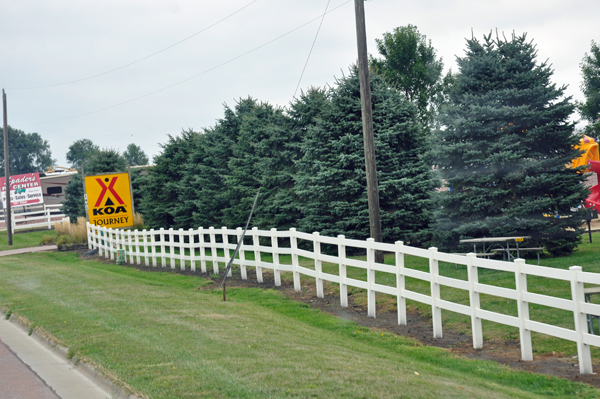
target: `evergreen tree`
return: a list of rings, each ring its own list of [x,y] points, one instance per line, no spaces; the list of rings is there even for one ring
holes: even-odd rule
[[[357,67],[352,67],[350,75],[339,80],[337,86],[329,92],[330,99],[313,126],[308,126],[306,139],[300,144],[303,156],[297,163],[295,192],[301,201],[301,210],[304,216],[300,223],[300,230],[309,232],[318,231],[331,237],[342,233],[351,238],[362,239],[369,237],[369,221],[361,114],[360,91]],[[403,240],[414,245],[424,241],[431,210],[430,193],[436,185],[431,169],[424,158],[426,147],[418,120],[416,107],[405,99],[399,91],[391,88],[378,75],[371,75],[373,117],[383,237],[388,242]]]
[[[82,216],[86,216],[84,200],[83,183],[81,174],[79,173],[73,175],[65,188],[65,199],[62,203],[61,212],[69,218],[73,224],[77,221],[77,217]]]
[[[169,136],[169,141],[161,146],[163,150],[159,155],[154,157],[155,167],[148,169],[148,175],[144,180],[141,207],[144,217],[144,223],[152,228],[169,228],[192,227],[187,224],[175,221],[176,217],[182,213],[180,194],[187,188],[180,185],[186,174],[185,167],[196,147],[199,134],[191,130],[183,131],[180,136]],[[190,191],[193,186],[188,187]]]
[[[226,106],[224,118],[217,121],[216,125],[205,130],[195,138],[194,145],[185,164],[182,179],[177,183],[180,191],[178,206],[174,213],[176,225],[185,228],[208,227],[212,226],[218,228],[222,226],[232,227],[231,221],[224,219],[223,210],[229,207],[225,178],[229,174],[228,163],[232,155],[232,149],[238,134],[240,121],[236,111]]]
[[[587,190],[582,184],[583,175],[567,166],[579,153],[574,147],[580,138],[573,133],[574,125],[567,120],[575,108],[568,98],[562,98],[565,87],[558,87],[550,81],[553,72],[546,63],[537,64],[535,46],[526,40],[526,35],[514,36],[509,40],[493,39],[489,34],[482,43],[475,39],[467,40],[466,57],[458,58],[459,72],[447,106],[441,116],[441,122],[445,128],[437,133],[437,149],[434,158],[449,190],[440,194],[435,232],[437,245],[444,248],[456,247],[459,239],[468,238],[502,236],[532,236],[527,245],[544,245],[553,254],[567,254],[572,252],[580,242],[581,214],[570,211],[586,198]]]
[[[586,134],[593,137],[597,140],[600,140],[600,49],[596,43],[592,40],[591,47],[591,53],[585,55],[580,65],[583,77],[583,81],[581,88],[586,99],[584,103],[578,104],[580,113],[583,119],[588,121],[585,131]]]
[[[224,117],[213,127],[205,130],[199,138],[198,143],[185,166],[185,174],[180,183],[179,205],[175,222],[178,226],[235,227],[245,225],[256,191],[261,187],[261,193],[252,224],[265,229],[275,227],[282,229],[294,226],[299,212],[292,212],[294,205],[288,195],[293,183],[294,156],[290,149],[297,143],[298,133],[287,128],[288,119],[281,110],[266,103],[260,103],[250,97],[239,101],[234,108],[226,107]]]
[[[293,185],[294,163],[296,157],[292,148],[298,141],[298,132],[287,128],[288,120],[282,109],[276,108],[266,103],[260,103],[247,99],[244,113],[237,113],[241,118],[237,139],[232,148],[232,156],[228,163],[229,172],[225,180],[225,186],[228,192],[229,207],[224,211],[224,217],[236,226],[242,226],[247,218],[255,194],[260,187],[261,191],[253,224],[264,229],[275,228],[286,229],[295,225],[298,212],[294,212],[288,194]]]

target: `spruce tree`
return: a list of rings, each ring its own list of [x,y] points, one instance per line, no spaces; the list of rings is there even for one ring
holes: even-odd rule
[[[176,223],[176,217],[185,213],[180,196],[182,188],[180,184],[182,180],[186,175],[185,165],[189,162],[190,155],[196,147],[199,134],[191,130],[181,132],[180,136],[169,136],[169,141],[162,145],[163,151],[154,158],[155,167],[149,168],[147,177],[143,186],[143,194],[141,204],[145,224],[152,228],[188,227],[188,225],[180,222]]]
[[[290,118],[284,114],[283,110],[250,98],[239,100],[233,108],[225,106],[225,115],[212,127],[199,134],[185,159],[178,162],[183,175],[178,181],[176,206],[168,206],[173,217],[172,223],[173,227],[236,227],[245,225],[256,192],[260,187],[261,193],[252,225],[265,229],[273,227],[280,229],[296,226],[299,212],[290,194],[293,183],[297,145],[301,132],[288,126]],[[164,174],[159,169],[158,174]]]
[[[236,141],[232,147],[232,156],[228,163],[229,173],[224,181],[228,196],[229,206],[224,212],[225,220],[230,220],[233,226],[242,226],[248,216],[254,196],[260,187],[261,191],[253,224],[264,229],[274,228],[285,229],[295,226],[297,214],[286,199],[293,184],[294,164],[295,155],[292,148],[298,140],[298,132],[287,128],[288,119],[282,110],[266,103],[260,103],[247,98],[242,111],[237,113],[241,119]]]
[[[306,137],[301,146],[303,157],[297,164],[297,170],[295,192],[299,199],[303,216],[299,228],[308,232],[318,231],[329,236],[344,234],[349,238],[362,239],[369,237],[369,225],[359,83],[357,67],[353,67],[349,76],[341,78],[328,95],[329,101],[313,125],[308,127]],[[416,107],[407,101],[399,91],[390,87],[383,79],[373,73],[371,80],[374,132],[376,151],[382,226],[384,241],[391,242],[402,240],[415,244],[423,241],[429,221],[431,205],[430,194],[435,185],[431,169],[424,157],[426,153],[426,144],[422,137]]]
[[[435,230],[437,245],[446,249],[456,247],[459,239],[501,236],[531,236],[527,246],[545,245],[552,254],[570,254],[580,242],[581,214],[570,209],[579,206],[587,196],[587,189],[582,185],[583,175],[568,167],[569,162],[580,154],[574,148],[579,139],[569,118],[574,109],[570,97],[563,98],[565,87],[558,87],[550,81],[553,71],[545,62],[540,64],[536,60],[536,47],[527,40],[525,34],[507,39],[493,38],[490,33],[481,43],[476,39],[467,40],[466,56],[458,59],[459,71],[447,105],[441,116],[441,122],[444,128],[437,133],[435,159],[448,190],[440,193]]]
[[[600,140],[600,48],[596,42],[592,41],[590,54],[586,53],[580,65],[583,79],[581,88],[586,99],[586,101],[578,105],[581,117],[589,122],[585,129],[586,134]]]

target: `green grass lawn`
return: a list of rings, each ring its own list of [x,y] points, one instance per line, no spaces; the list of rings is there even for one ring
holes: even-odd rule
[[[90,361],[135,391],[152,398],[179,398],[196,397],[219,398],[281,398],[285,397],[364,398],[484,398],[600,397],[600,392],[588,386],[552,377],[512,371],[496,363],[461,359],[441,349],[421,346],[409,339],[378,331],[370,331],[351,322],[333,317],[286,298],[276,290],[228,289],[228,301],[223,303],[220,291],[205,290],[206,279],[165,272],[150,272],[82,259],[71,253],[42,253],[0,258],[0,303],[5,311],[25,317],[33,326],[54,336],[59,343],[70,348],[73,356]]]
[[[600,273],[600,233],[593,233],[593,243],[589,243],[587,233],[583,237],[583,241],[575,253],[567,257],[555,258],[543,253],[541,265],[548,267],[566,269],[574,265],[582,266],[584,271]],[[534,355],[552,353],[572,356],[577,354],[575,343],[534,332],[532,338]],[[530,319],[574,330],[573,314],[567,311],[531,304],[530,309]],[[536,293],[570,299],[571,294],[569,282],[547,278],[528,276],[528,291]],[[519,329],[483,320],[484,344],[489,340],[518,339]],[[481,294],[481,305],[483,309],[517,317],[516,301]],[[479,282],[486,284],[515,289],[515,277],[512,273],[483,269],[479,269]],[[470,317],[442,310],[444,329],[450,328],[471,335]],[[469,292],[448,287],[442,285],[441,294],[443,299],[469,306]],[[457,279],[467,280],[466,267],[440,262],[439,269],[441,275]],[[406,277],[406,288],[426,295],[430,295],[430,282]],[[396,297],[377,293],[377,304],[379,311],[396,311]],[[429,271],[428,259],[406,256],[404,266],[425,272]],[[348,291],[356,305],[367,307],[366,291],[358,288],[348,287]],[[394,287],[396,279],[394,274],[376,272],[377,283]],[[366,270],[348,266],[347,271],[348,277],[366,281]],[[407,300],[408,308],[418,309],[423,315],[431,315],[431,308],[427,305]],[[339,275],[338,264],[323,263],[323,272],[335,275]],[[335,294],[339,293],[338,285],[325,282],[326,291]],[[300,258],[300,265],[312,269],[313,260]],[[313,278],[301,276],[303,286],[316,284]],[[273,262],[272,254],[262,253],[260,258],[265,262]],[[291,256],[280,256],[280,264],[291,264]],[[395,259],[393,254],[386,254],[385,263],[394,264]],[[292,281],[292,275],[288,272],[282,272],[282,280]],[[593,358],[600,358],[600,349],[592,347]],[[176,258],[180,251],[175,248],[175,267],[180,269],[180,261]],[[254,254],[251,250],[245,253],[246,260],[254,260]],[[272,273],[264,269],[266,281],[273,278]],[[212,274],[212,263],[207,261],[207,271]],[[593,302],[600,303],[600,295],[592,298]],[[365,260],[366,256],[353,256],[353,258]],[[233,272],[239,274],[239,267],[234,266]],[[196,269],[200,271],[200,261],[196,261]],[[171,268],[171,262],[167,258],[166,267]],[[537,264],[537,259],[531,259],[528,263]],[[220,271],[226,265],[220,263]],[[190,268],[189,260],[185,267]],[[199,259],[199,251],[195,255]],[[221,250],[218,255],[223,255]],[[165,250],[169,252],[168,246]]]
[[[12,235],[13,242],[12,246],[7,245],[7,239],[8,239],[6,231],[0,231],[0,251],[12,249],[26,248],[40,245],[40,244],[44,238],[49,238],[55,236],[55,230],[42,229],[44,230],[31,231],[24,233],[18,231]]]
[[[547,254],[542,257],[541,265],[554,268],[567,269],[571,266],[582,266],[584,271],[600,273],[600,233],[593,233],[593,243],[589,243],[587,233],[583,237],[583,241],[575,253],[567,257],[554,258]],[[534,332],[532,336],[534,354],[556,353],[566,356],[572,356],[577,354],[575,343]],[[570,282],[548,278],[528,276],[528,291],[567,299],[571,297]],[[573,314],[567,311],[531,304],[530,309],[530,319],[565,328],[574,329]],[[483,309],[517,317],[516,301],[481,294],[481,305]],[[479,268],[479,282],[486,284],[515,289],[515,274]],[[484,340],[519,339],[519,329],[483,320]],[[442,312],[444,326],[471,335],[471,322],[469,317],[444,310]],[[442,285],[441,294],[443,299],[469,306],[469,292],[448,287]],[[441,275],[467,281],[467,271],[465,266],[444,263],[440,262],[439,269]],[[426,295],[430,295],[430,282],[406,277],[406,288]],[[377,294],[377,304],[379,311],[396,311],[396,298],[385,294]],[[406,256],[404,266],[425,272],[429,271],[428,259]],[[366,308],[367,304],[366,290],[348,287],[348,291],[352,296],[354,303]],[[396,278],[394,274],[376,272],[377,283],[395,287]],[[348,266],[347,271],[348,277],[366,281],[366,270]],[[422,314],[431,315],[430,306],[408,300],[407,306],[418,309]],[[338,264],[323,263],[323,272],[335,275],[339,275]],[[339,285],[325,283],[327,291],[334,294],[339,293]],[[316,284],[313,278],[302,276],[302,286]],[[301,266],[312,268],[313,261],[309,259],[300,259]],[[291,264],[291,256],[280,256],[280,264]],[[265,262],[273,262],[272,255],[263,252],[261,259]],[[385,259],[386,264],[394,264],[394,254],[386,254]],[[282,280],[292,281],[292,275],[288,272],[282,272]],[[593,347],[593,358],[600,358],[600,349]],[[254,252],[246,252],[245,257],[250,260],[254,259]],[[212,263],[207,261],[207,271],[212,274]],[[264,270],[267,274],[265,279],[273,279],[271,272]],[[600,303],[600,295],[592,298],[593,302]],[[528,263],[537,265],[537,259],[530,259]],[[234,266],[233,272],[239,274],[239,267]],[[365,256],[354,256],[353,258],[365,260]],[[196,269],[200,269],[200,262],[196,261]],[[167,260],[167,268],[171,268],[171,262]],[[176,260],[176,268],[180,267],[179,260]],[[221,263],[220,270],[225,266]],[[190,266],[187,261],[186,268]]]
[[[554,268],[567,269],[571,266],[582,266],[584,271],[589,272],[600,273],[600,233],[593,233],[593,243],[589,243],[586,234],[582,243],[573,255],[566,257],[554,258],[547,254],[542,258],[541,265]],[[575,343],[537,333],[532,333],[533,349],[535,354],[555,353],[570,356],[577,354]],[[570,300],[571,294],[569,282],[533,276],[528,276],[528,291]],[[574,330],[573,314],[567,311],[531,304],[530,309],[530,319]],[[515,289],[515,273],[479,269],[479,283]],[[517,316],[516,301],[481,294],[481,308],[512,316]],[[484,339],[519,339],[519,329],[483,320]],[[444,310],[442,311],[444,326],[471,335],[471,322],[469,317]],[[467,291],[441,286],[441,295],[443,299],[469,306],[469,296]],[[467,281],[467,271],[465,266],[451,264],[440,262],[439,269],[441,275]],[[430,296],[430,282],[406,277],[406,288]],[[396,311],[396,298],[385,294],[377,294],[377,306],[380,311]],[[429,271],[428,259],[405,256],[405,267],[427,272]],[[355,303],[363,307],[367,306],[366,290],[348,287],[348,291],[352,296]],[[377,283],[395,287],[397,277],[392,274],[376,272]],[[348,277],[366,281],[366,270],[348,266],[347,271]],[[427,305],[408,300],[406,306],[418,309],[422,314],[431,315],[431,308]],[[323,271],[330,274],[339,275],[338,265],[323,263]],[[328,292],[339,293],[338,284],[326,284]],[[393,254],[386,254],[385,259],[386,264],[394,264],[395,259]],[[315,285],[313,278],[302,277],[303,286],[307,284]],[[592,347],[593,358],[600,358],[600,349]],[[301,265],[311,268],[312,260],[302,259]],[[262,261],[272,262],[272,256],[268,254],[262,254]],[[281,263],[291,263],[290,257],[280,256]],[[292,280],[291,273],[282,273],[282,279]],[[592,297],[593,302],[600,303],[600,296]],[[528,263],[537,265],[537,259],[530,259]],[[253,259],[253,253],[247,253],[247,259]],[[353,257],[365,260],[365,256]]]

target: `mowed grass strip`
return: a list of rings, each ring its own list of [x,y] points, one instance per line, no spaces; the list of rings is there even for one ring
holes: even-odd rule
[[[573,255],[566,257],[553,257],[546,253],[542,255],[541,266],[565,269],[575,265],[582,266],[585,272],[600,273],[600,233],[593,233],[593,242],[590,244],[587,233],[582,236],[582,243]],[[533,350],[535,355],[554,354],[565,356],[577,356],[576,343],[535,332],[532,335]],[[568,329],[574,329],[573,313],[571,312],[530,303],[530,319]],[[571,299],[570,282],[535,276],[528,276],[528,291],[565,299]],[[514,273],[479,268],[479,282],[504,288],[515,289],[515,277]],[[483,320],[484,343],[490,340],[519,339],[519,332],[517,328]],[[494,296],[481,294],[481,308],[499,313],[517,317],[516,301]],[[471,319],[467,316],[444,310],[442,312],[444,329],[451,329],[471,335]],[[439,267],[440,275],[460,280],[467,281],[467,270],[465,266],[440,262]],[[469,306],[469,292],[441,285],[441,297],[449,301]],[[406,289],[426,295],[431,295],[430,282],[406,277]],[[379,311],[395,312],[397,303],[396,297],[377,293],[377,304]],[[405,267],[429,273],[429,259],[405,256]],[[353,304],[367,308],[367,295],[365,290],[348,286],[348,293],[352,296]],[[376,283],[396,287],[396,274],[376,272]],[[178,243],[174,243],[174,263],[167,254],[166,269],[181,269]],[[354,279],[367,281],[366,269],[347,267],[347,276]],[[431,306],[408,300],[407,305],[426,316],[431,316]],[[339,275],[339,265],[323,262],[322,268],[323,272],[334,275]],[[325,282],[326,291],[333,294],[339,294],[339,284]],[[301,275],[302,287],[315,286],[314,278]],[[314,261],[310,259],[300,258],[300,265],[313,270]],[[262,262],[273,263],[272,254],[262,252],[261,257]],[[262,265],[266,282],[273,279],[272,271]],[[278,260],[282,264],[291,264],[291,255],[281,255]],[[395,264],[395,254],[385,254],[385,262],[391,265]],[[288,272],[281,272],[282,281],[292,282],[292,274]],[[592,355],[594,359],[600,357],[600,348],[592,347]],[[246,251],[245,256],[246,260],[254,260],[254,251]],[[207,271],[212,274],[213,266],[211,261],[207,261]],[[600,303],[600,295],[592,296],[592,302]],[[233,266],[233,273],[240,275],[239,266]],[[366,256],[349,256],[355,259],[366,260]],[[537,258],[526,260],[531,264],[537,264]],[[196,269],[200,271],[200,261],[196,260]],[[185,261],[185,268],[190,269],[190,261]],[[219,270],[223,270],[225,264],[219,262]],[[223,250],[218,250],[219,256],[223,257]],[[196,250],[196,259],[200,257],[199,250]],[[330,246],[334,254],[338,250]],[[280,247],[287,245],[280,241]],[[170,249],[166,246],[165,250],[168,254]],[[205,253],[210,257],[210,249]],[[189,256],[189,249],[184,252]]]
[[[150,272],[81,259],[70,253],[43,253],[0,258],[0,304],[5,310],[23,316],[35,326],[51,334],[75,356],[98,365],[141,394],[154,398],[281,398],[289,397],[358,398],[430,398],[599,397],[599,392],[589,386],[551,377],[513,371],[491,362],[463,360],[440,349],[420,346],[413,341],[390,334],[364,329],[351,322],[333,317],[287,299],[277,291],[253,289],[229,289],[227,302],[223,302],[221,292],[202,290],[207,280],[165,272]]]
[[[13,245],[9,246],[7,243],[7,231],[0,231],[0,251],[39,246],[41,242],[55,236],[55,230],[44,229],[42,230],[23,232],[13,232],[12,238],[13,240]]]

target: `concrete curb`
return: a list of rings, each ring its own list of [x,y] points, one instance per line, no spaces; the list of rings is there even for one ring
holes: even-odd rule
[[[35,329],[32,330],[21,321],[19,317],[10,317],[8,321],[55,354],[84,376],[104,390],[111,393],[113,399],[144,399],[139,396],[127,392],[121,387],[117,386],[108,380],[92,366],[76,358],[68,359],[69,349],[54,342],[38,333]],[[6,313],[0,310],[0,317],[6,318]]]

